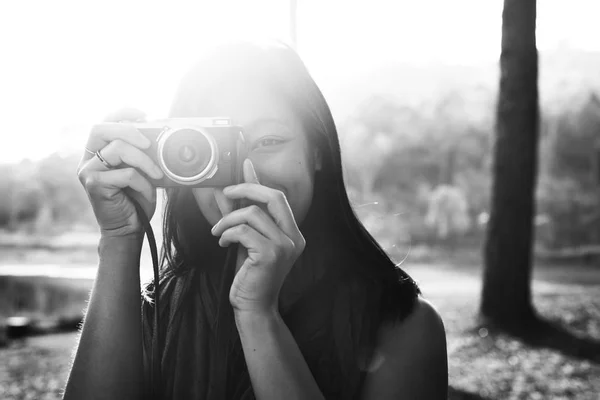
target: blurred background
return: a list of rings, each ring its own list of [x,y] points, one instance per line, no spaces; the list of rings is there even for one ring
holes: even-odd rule
[[[42,2],[42,1],[0,2],[0,116],[2,121],[0,155],[0,399],[59,399],[97,265],[98,230],[85,193],[75,172],[90,126],[112,111],[125,106],[143,109],[151,119],[166,117],[179,78],[215,39],[270,36],[294,44],[330,104],[340,133],[347,184],[357,214],[394,260],[420,283],[424,294],[441,312],[448,333],[450,399],[596,399],[600,390],[600,124],[600,6],[595,0],[537,1],[537,48],[539,52],[539,136],[529,162],[537,168],[537,185],[529,185],[535,204],[532,222],[531,259],[514,267],[528,270],[519,283],[528,299],[510,306],[535,310],[536,319],[549,323],[552,329],[515,330],[482,307],[484,281],[494,287],[484,252],[491,212],[499,88],[503,0],[424,0],[420,1],[346,0],[169,1]],[[142,264],[142,280],[151,278],[151,262],[145,246]],[[159,241],[162,214],[158,211],[152,221]]]

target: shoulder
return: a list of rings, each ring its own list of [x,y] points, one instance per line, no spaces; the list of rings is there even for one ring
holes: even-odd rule
[[[423,340],[439,342],[442,338],[445,342],[445,331],[442,319],[438,312],[431,303],[419,296],[417,297],[412,311],[406,318],[400,321],[386,321],[379,327],[380,342],[388,346],[402,346],[402,342],[399,338],[410,340]]]
[[[377,342],[365,384],[365,389],[363,399],[411,398],[428,399],[445,399],[447,395],[447,355],[445,331],[442,319],[434,306],[419,296],[410,314],[400,321],[386,321],[379,327]]]
[[[417,297],[413,310],[406,318],[400,321],[386,321],[379,326],[377,344],[376,349],[381,352],[415,358],[424,359],[446,357],[446,344],[445,329],[441,318],[438,312],[433,305],[421,297]]]

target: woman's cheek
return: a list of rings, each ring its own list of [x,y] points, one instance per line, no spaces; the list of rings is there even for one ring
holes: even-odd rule
[[[294,164],[293,171],[290,177],[288,189],[288,201],[293,212],[297,223],[300,224],[304,219],[312,203],[314,187],[314,173],[307,167],[308,165],[305,160],[297,160]]]

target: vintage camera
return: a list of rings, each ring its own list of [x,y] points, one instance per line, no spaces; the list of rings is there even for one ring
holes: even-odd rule
[[[140,130],[153,144],[145,151],[150,157],[164,172],[163,178],[158,180],[148,177],[150,183],[157,187],[173,187],[177,186],[200,187],[222,187],[238,183],[240,176],[241,164],[245,157],[245,150],[244,139],[241,127],[232,125],[229,118],[171,118],[155,121],[134,124]]]

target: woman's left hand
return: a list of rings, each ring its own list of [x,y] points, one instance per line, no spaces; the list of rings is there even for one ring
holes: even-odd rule
[[[305,247],[305,240],[298,228],[291,209],[283,192],[260,184],[251,161],[247,159],[243,163],[244,183],[225,188],[222,193],[229,199],[243,199],[253,204],[228,213],[212,228],[213,236],[220,236],[219,245],[225,247],[233,243],[240,243],[236,274],[228,296],[235,311],[269,312],[277,309],[280,290],[287,275]]]

